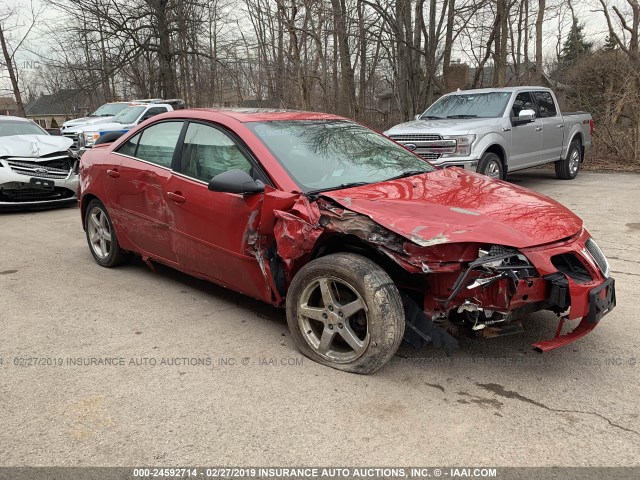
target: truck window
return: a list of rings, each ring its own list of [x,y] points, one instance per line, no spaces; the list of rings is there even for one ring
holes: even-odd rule
[[[518,117],[521,110],[536,110],[534,101],[531,96],[530,92],[519,92],[516,97],[512,108],[512,112],[514,117]]]
[[[538,91],[533,93],[538,103],[538,116],[542,118],[549,117],[553,117],[557,115],[557,110],[552,96],[550,92],[546,91]]]
[[[166,107],[153,107],[148,109],[140,119],[139,122],[140,123],[154,116],[162,113],[166,113],[168,111]]]

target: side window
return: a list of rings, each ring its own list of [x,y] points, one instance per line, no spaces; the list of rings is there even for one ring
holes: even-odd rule
[[[253,167],[238,147],[226,133],[214,127],[197,123],[190,123],[186,131],[180,165],[180,171],[190,177],[207,182],[220,173],[232,170],[243,170],[251,175]]]
[[[552,96],[550,92],[544,91],[534,92],[538,105],[538,117],[553,117],[557,115],[557,110]]]
[[[135,156],[141,159],[164,167],[171,168],[172,159],[183,124],[183,122],[162,122],[151,126],[145,129],[142,133]]]
[[[521,110],[526,110],[528,109],[535,110],[535,105],[531,96],[529,92],[520,92],[516,97],[512,109],[512,113],[514,117],[518,116]]]
[[[167,112],[167,108],[165,107],[153,107],[148,109],[140,119],[139,122],[140,123],[156,115]]]
[[[117,151],[119,153],[130,156],[135,156],[137,147],[141,136],[141,134],[137,134],[125,142]]]

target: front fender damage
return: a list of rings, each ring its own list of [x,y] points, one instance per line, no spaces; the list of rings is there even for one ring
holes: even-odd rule
[[[348,202],[339,203],[325,197],[311,198],[299,193],[284,193],[269,189],[264,194],[262,213],[256,235],[250,235],[248,251],[257,258],[266,281],[272,291],[272,303],[281,304],[284,300],[288,286],[299,269],[311,260],[326,239],[343,242],[354,237],[404,273],[404,278],[392,277],[402,294],[407,325],[405,339],[410,345],[419,348],[429,340],[450,354],[457,348],[457,342],[448,332],[458,333],[465,331],[473,336],[490,337],[520,332],[523,327],[513,319],[512,312],[526,313],[544,309],[554,310],[560,316],[564,308],[549,303],[550,283],[531,266],[497,267],[496,262],[510,257],[509,251],[488,255],[493,261],[479,261],[481,245],[472,243],[450,243],[444,234],[438,234],[432,239],[421,238],[420,244],[382,226],[368,216],[349,209]],[[417,228],[414,236],[419,236],[423,229]]]
[[[419,274],[432,269],[453,270],[451,265],[440,266],[439,258],[428,255],[420,255],[404,248],[408,243],[405,239],[381,226],[368,217],[349,210],[323,198],[312,200],[301,194],[293,195],[273,190],[265,192],[259,226],[250,224],[245,235],[247,239],[247,251],[256,258],[267,283],[271,287],[273,303],[282,303],[287,288],[296,272],[311,259],[321,236],[325,235],[354,236],[376,249],[408,272]],[[458,346],[457,341],[444,329],[433,322],[410,296],[403,294],[403,302],[408,327],[405,339],[417,349],[429,342],[443,348],[449,356]]]

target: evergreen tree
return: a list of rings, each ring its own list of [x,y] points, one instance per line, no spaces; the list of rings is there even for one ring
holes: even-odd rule
[[[593,42],[588,42],[583,32],[584,24],[579,24],[576,20],[572,25],[571,30],[566,40],[560,55],[560,62],[566,65],[572,65],[578,62],[579,59],[592,51]]]

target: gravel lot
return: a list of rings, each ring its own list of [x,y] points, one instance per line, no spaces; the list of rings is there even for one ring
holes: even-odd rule
[[[0,215],[0,465],[76,466],[199,465],[312,465],[595,466],[640,465],[640,340],[637,310],[640,287],[640,175],[582,173],[575,181],[556,181],[552,171],[541,169],[513,175],[509,180],[552,196],[580,214],[610,260],[617,283],[618,307],[587,337],[563,349],[543,355],[530,351],[532,341],[553,336],[556,324],[553,314],[535,314],[525,326],[525,334],[482,341],[462,340],[462,350],[451,360],[430,347],[417,352],[403,346],[390,364],[374,376],[359,376],[321,367],[296,352],[281,311],[161,266],[154,272],[140,262],[112,270],[97,267],[89,252],[76,209]],[[63,365],[15,365],[28,357],[62,359]],[[88,357],[113,358],[124,365],[77,365]]]

